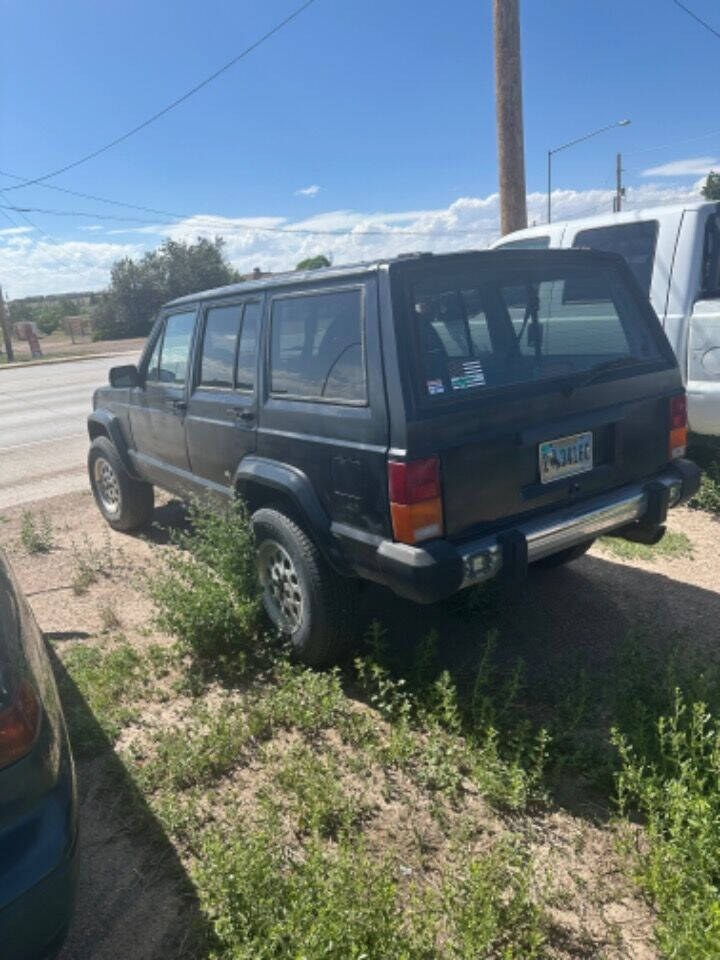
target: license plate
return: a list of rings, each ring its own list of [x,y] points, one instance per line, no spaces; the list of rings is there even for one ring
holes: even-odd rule
[[[570,476],[589,471],[593,468],[593,436],[591,431],[579,434],[542,442],[539,446],[539,460],[540,478],[542,483],[549,483]]]

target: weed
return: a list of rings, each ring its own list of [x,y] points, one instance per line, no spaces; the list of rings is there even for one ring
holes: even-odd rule
[[[252,732],[242,713],[231,704],[226,704],[213,716],[203,706],[192,716],[190,724],[184,727],[162,732],[156,737],[154,754],[140,769],[139,776],[146,790],[153,791],[159,788],[183,789],[198,785],[207,785],[217,780],[233,768],[250,739]]]
[[[136,714],[132,704],[142,687],[141,657],[130,645],[124,644],[105,653],[97,647],[78,644],[65,651],[63,657],[64,665],[86,704],[79,704],[69,691],[64,691],[65,712],[75,753],[79,756],[87,756],[101,751],[105,746],[105,737],[112,742]],[[67,684],[68,680],[61,680],[61,688]]]
[[[118,630],[123,626],[113,601],[108,601],[98,606],[98,611],[100,618],[103,632],[110,632]]]
[[[630,828],[625,833],[628,852],[634,859],[636,879],[655,903],[659,918],[656,934],[663,955],[692,960],[716,958],[720,936],[720,796],[717,786],[720,776],[720,721],[701,701],[688,705],[678,689],[671,713],[658,719],[656,730],[656,763],[648,762],[633,746],[627,736],[617,730],[613,730],[613,741],[619,752],[622,766],[617,781],[620,813],[626,815],[636,808],[646,819],[646,841],[639,853],[633,846]]]
[[[72,547],[74,569],[71,584],[73,591],[76,595],[83,595],[92,584],[96,583],[101,577],[109,577],[116,565],[116,559],[113,551],[109,532],[105,530],[103,547],[96,547],[85,534],[80,548],[73,542]]]
[[[666,557],[679,559],[692,557],[693,553],[692,543],[686,534],[682,532],[667,531],[662,539],[654,546],[628,541],[615,537],[603,537],[600,541],[601,545],[616,556],[628,560],[641,560],[652,561],[661,557]]]
[[[21,544],[29,554],[46,553],[51,550],[53,543],[53,537],[50,519],[45,512],[41,512],[37,519],[31,511],[25,510],[22,514],[20,537]]]
[[[223,655],[241,659],[257,643],[260,606],[255,566],[253,537],[244,505],[238,500],[223,514],[195,503],[190,509],[191,530],[174,533],[173,539],[176,549],[165,552],[163,565],[148,580],[149,592],[156,606],[158,626],[175,635],[183,649],[202,658],[215,658]]]
[[[693,508],[720,514],[720,442],[719,438],[691,435],[688,456],[702,468],[701,486],[698,492],[690,501],[689,506]]]
[[[350,795],[342,786],[340,766],[330,757],[322,758],[305,744],[299,744],[285,754],[273,777],[273,787],[268,799],[272,800],[279,788],[288,799],[290,809],[298,831],[303,834],[315,833],[324,838],[338,839],[355,831],[370,812],[369,806],[359,797]]]

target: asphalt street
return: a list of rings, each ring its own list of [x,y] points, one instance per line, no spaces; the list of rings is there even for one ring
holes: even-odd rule
[[[135,362],[138,354],[132,353],[103,358],[0,370],[0,509],[88,487],[85,461],[88,446],[86,423],[94,388],[107,382],[108,369],[113,365]]]

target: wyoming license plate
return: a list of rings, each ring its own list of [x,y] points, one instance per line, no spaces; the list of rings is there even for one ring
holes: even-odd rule
[[[593,436],[591,432],[579,434],[543,442],[539,446],[539,462],[540,478],[542,483],[547,483],[591,470],[593,466]]]

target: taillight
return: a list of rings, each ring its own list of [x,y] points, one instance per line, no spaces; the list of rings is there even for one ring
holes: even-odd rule
[[[41,710],[40,703],[34,689],[27,681],[22,681],[19,686],[11,705],[0,712],[0,768],[7,766],[19,759],[29,752],[35,742],[40,728]]]
[[[670,460],[685,456],[687,444],[687,398],[685,393],[670,397],[670,417],[669,450]]]
[[[423,460],[407,462],[393,461],[388,462],[388,485],[393,533],[396,540],[411,544],[441,536],[443,532],[443,522],[439,462],[437,457]]]

